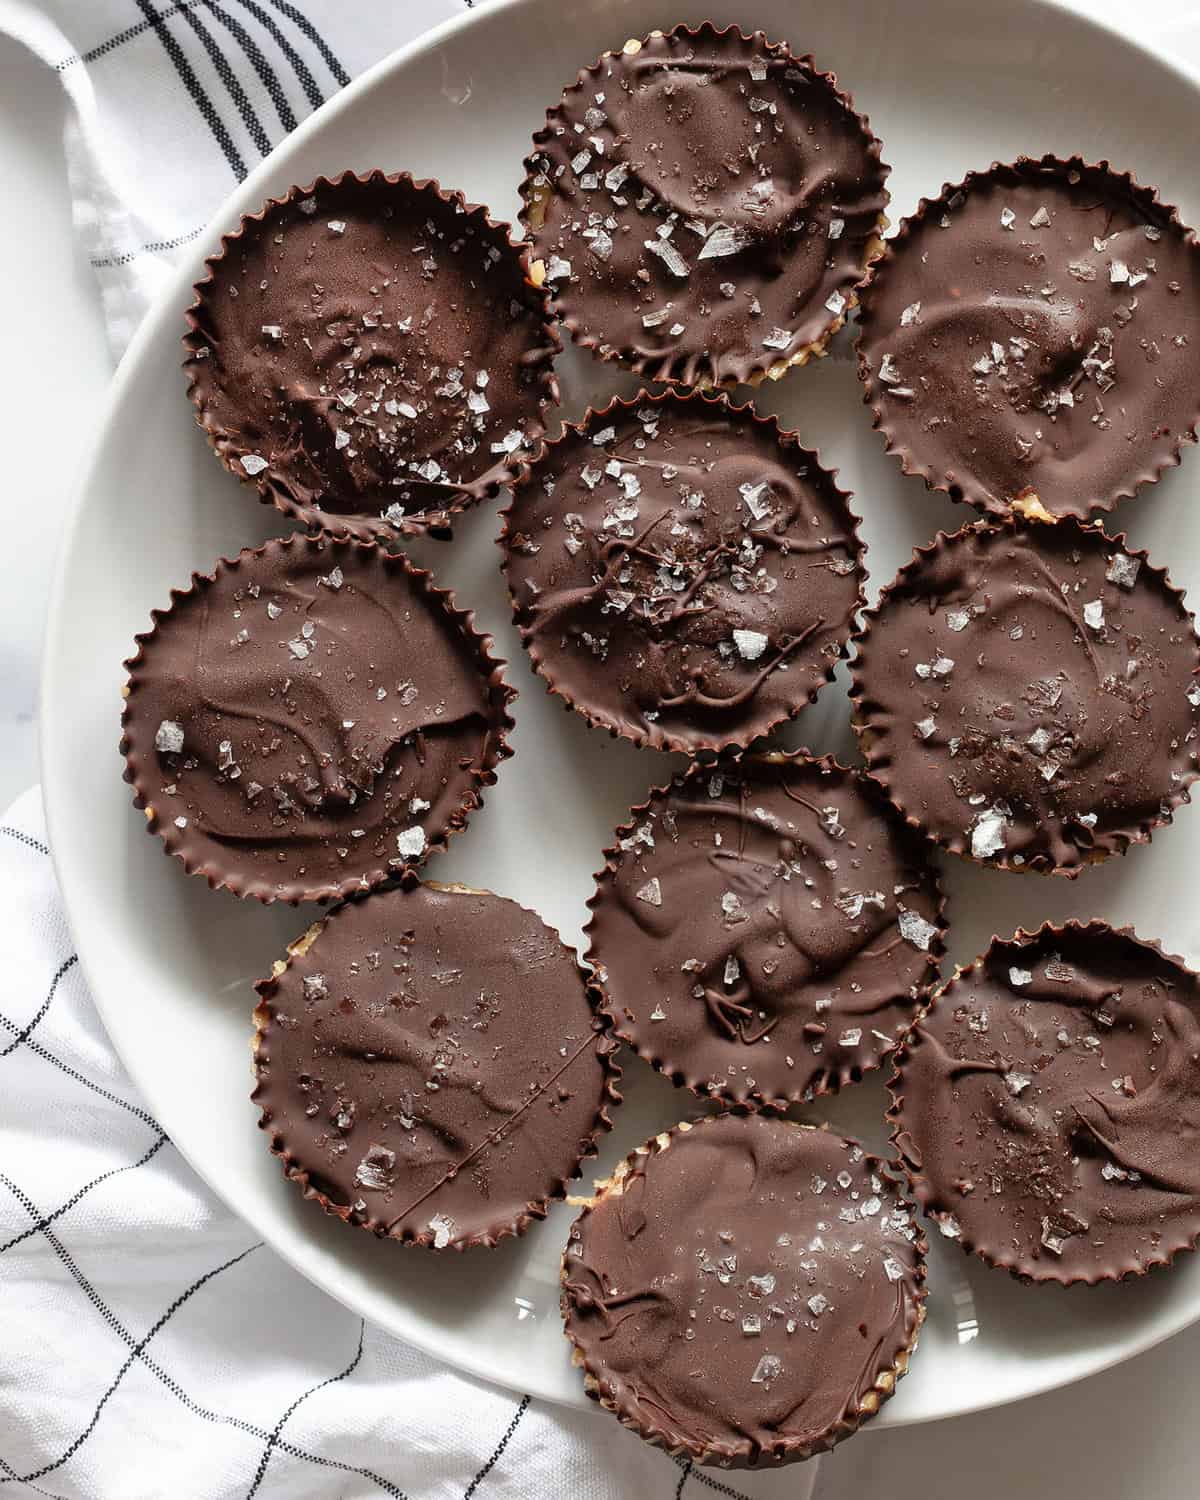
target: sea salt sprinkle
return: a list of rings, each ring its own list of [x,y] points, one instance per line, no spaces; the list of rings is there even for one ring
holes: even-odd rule
[[[170,720],[163,720],[158,727],[155,738],[155,749],[163,753],[179,753],[183,751],[185,740],[183,728],[178,722]]]
[[[414,825],[406,830],[399,832],[396,836],[396,843],[399,854],[406,859],[414,859],[419,857],[426,851],[427,843],[424,829],[419,825]]]

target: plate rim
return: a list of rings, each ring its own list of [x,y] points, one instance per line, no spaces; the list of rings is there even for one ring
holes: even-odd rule
[[[131,1068],[109,1022],[109,1008],[84,923],[77,926],[74,913],[86,902],[86,882],[69,871],[58,851],[70,842],[58,836],[67,814],[51,769],[50,743],[69,728],[69,715],[59,720],[54,682],[66,612],[64,607],[68,568],[77,548],[76,538],[117,412],[141,362],[202,273],[204,262],[230,224],[244,212],[238,205],[266,197],[263,187],[285,161],[389,78],[461,33],[510,12],[546,5],[550,0],[491,0],[440,22],[372,64],[299,123],[224,198],[148,308],[111,377],[83,457],[74,473],[64,508],[45,611],[45,626],[38,680],[38,764],[52,864],[81,970],[107,1037],[125,1071],[158,1120],[165,1095]],[[1200,1299],[1190,1313],[1107,1350],[1083,1373],[1056,1374],[1022,1391],[973,1398],[950,1411],[897,1416],[866,1430],[880,1432],[975,1414],[1069,1387],[1146,1353],[1200,1321]],[[1170,74],[1200,101],[1200,66],[1190,67],[1147,42],[1125,34],[1114,17],[1090,15],[1069,0],[1019,0],[1030,11],[1050,11]],[[214,1195],[308,1283],[357,1316],[365,1316],[350,1296],[318,1280],[288,1245],[247,1217],[231,1191],[170,1135],[181,1156]],[[386,1332],[467,1375],[508,1391],[519,1389],[489,1368],[487,1359],[472,1360],[457,1352],[449,1356],[434,1340]],[[537,1398],[573,1410],[591,1410],[593,1404],[543,1391]]]

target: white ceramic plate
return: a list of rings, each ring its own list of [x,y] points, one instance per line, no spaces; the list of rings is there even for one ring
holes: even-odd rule
[[[166,858],[131,805],[117,752],[122,661],[149,615],[190,572],[284,527],[218,466],[194,424],[179,367],[184,308],[218,232],[269,194],[350,165],[429,173],[511,218],[528,138],[563,85],[604,48],[680,19],[676,6],[637,0],[573,0],[528,0],[493,0],[367,73],[306,122],[228,201],[136,338],[113,385],[109,409],[72,513],[51,606],[43,694],[44,781],[57,866],[85,970],[113,1040],[156,1115],[197,1170],[268,1242],[319,1286],[393,1333],[483,1377],[556,1401],[585,1404],[559,1325],[557,1260],[572,1210],[560,1204],[543,1226],[495,1251],[435,1257],[349,1230],[301,1199],[269,1154],[249,1099],[251,985],[309,916],[213,893]],[[1110,157],[1200,222],[1194,147],[1200,97],[1184,77],[1109,33],[1039,0],[838,0],[750,0],[712,7],[715,18],[763,28],[836,70],[885,143],[895,219],[948,178],[1024,151]],[[489,887],[534,907],[576,942],[600,851],[627,808],[670,772],[672,759],[612,742],[549,699],[516,640],[498,567],[495,507],[463,519],[455,542],[414,548],[495,633],[517,688],[515,751],[481,813],[430,874]],[[929,1319],[911,1372],[876,1426],[921,1421],[995,1404],[1071,1381],[1143,1349],[1200,1317],[1200,1256],[1132,1284],[1092,1289],[1025,1288],[934,1236]],[[1068,883],[947,864],[954,960],[968,960],[997,932],[1079,914],[1125,923],[1200,961],[1200,911],[1192,886],[1200,812],[1186,810],[1152,844]],[[820,450],[856,494],[876,587],[937,529],[970,517],[901,475],[870,428],[845,334],[831,357],[765,393],[762,402]],[[1188,504],[1200,466],[1197,455],[1114,519],[1200,599],[1200,508]],[[694,1100],[627,1057],[627,1099],[600,1159],[604,1169],[654,1130],[692,1112]],[[796,724],[790,739],[851,756],[843,679]],[[572,352],[563,368],[570,414],[630,382]],[[827,1112],[882,1145],[881,1089],[877,1081],[851,1090]]]

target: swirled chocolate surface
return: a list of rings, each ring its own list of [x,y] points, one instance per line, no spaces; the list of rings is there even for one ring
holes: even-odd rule
[[[534,139],[521,211],[559,314],[576,339],[654,379],[690,384],[738,383],[792,360],[839,326],[875,247],[888,197],[878,143],[832,77],[763,35],[704,25],[694,30],[681,26],[604,56],[565,91]]]
[[[440,1249],[485,1244],[524,1230],[573,1175],[602,1125],[610,1049],[595,1022],[575,955],[534,913],[490,893],[417,885],[346,904],[333,913],[310,942],[294,945],[288,964],[260,985],[255,1100],[285,1170],[332,1212],[375,1233]]]
[[[599,878],[592,904],[589,952],[617,1032],[645,1058],[696,1090],[734,1102],[784,1102],[827,1092],[873,1068],[895,1047],[936,974],[944,928],[939,887],[925,844],[867,777],[803,755],[745,759],[720,768],[695,766],[635,810]]]
[[[852,1432],[902,1374],[923,1316],[924,1248],[909,1205],[857,1143],[784,1119],[726,1114],[675,1131],[636,1154],[572,1227],[563,1264],[563,1308],[568,1336],[582,1357],[590,1392],[644,1437],[703,1461],[737,1465],[808,1457]]]
[[[943,1233],[1024,1278],[1069,1282],[1118,1278],[1168,1260],[1200,1233],[1200,996],[1195,975],[1130,933],[1093,921],[997,941],[939,995],[902,1054],[893,1087],[896,1141],[922,1209],[938,1218]]]
[[[517,487],[506,518],[505,563],[518,626],[538,671],[591,722],[642,744],[689,751],[748,742],[799,710],[829,678],[845,644],[865,574],[855,520],[833,478],[789,433],[720,397],[671,395],[618,402],[564,432]]]
[[[1024,528],[976,524],[921,549],[868,613],[852,672],[855,724],[870,770],[909,817],[946,847],[998,867],[1075,874],[1083,864],[1126,849],[1170,817],[1196,777],[1200,655],[1191,615],[1163,571],[1096,527],[1065,519]]]
[[[188,867],[240,895],[291,901],[327,899],[372,885],[415,864],[467,820],[504,749],[509,692],[471,623],[402,558],[353,542],[322,542],[293,535],[220,564],[159,613],[131,663],[122,747],[138,804],[149,812],[149,826]]]
[[[452,513],[496,490],[541,438],[546,404],[558,398],[551,363],[557,345],[546,321],[545,297],[526,280],[524,262],[504,227],[433,184],[376,172],[362,179],[349,173],[271,202],[224,240],[190,315],[188,372],[198,419],[231,472],[256,482],[264,496],[305,523],[370,539],[426,530],[447,534]]]
[[[1154,193],[1105,168],[1049,158],[993,168],[943,192],[903,225],[862,298],[860,369],[882,433],[910,472],[993,515],[1038,505],[1050,514],[1083,516],[1131,494],[1179,459],[1180,443],[1193,437],[1200,407],[1196,354],[1200,341],[1200,252],[1193,237]]]

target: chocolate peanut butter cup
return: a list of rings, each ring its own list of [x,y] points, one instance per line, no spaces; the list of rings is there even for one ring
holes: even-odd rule
[[[926,841],[910,827],[873,782],[827,758],[774,754],[712,766],[694,765],[632,812],[596,881],[587,954],[616,1034],[676,1082],[731,1103],[780,1106],[832,1091],[878,1066],[907,1030],[936,975],[945,927],[941,893]]]
[[[173,594],[130,660],[121,746],[135,801],[168,851],[215,886],[268,902],[324,901],[371,888],[417,864],[464,825],[505,755],[512,691],[505,683],[489,642],[424,572],[372,545],[292,535],[223,561]]]
[[[1149,840],[1153,829],[1170,820],[1197,776],[1200,652],[1192,616],[1164,571],[1096,526],[1065,518],[1050,524],[974,524],[918,550],[865,616],[852,669],[853,721],[869,770],[913,824],[948,849],[994,867],[1076,875],[1083,866]]]
[[[1107,166],[1049,157],[993,167],[950,186],[903,222],[862,293],[858,363],[877,425],[906,472],[992,515],[1086,515],[1130,496],[1180,459],[1181,443],[1194,440],[1200,401],[1195,349],[1200,342],[1200,245],[1156,194]]]
[[[536,914],[488,892],[418,882],[409,876],[402,887],[343,904],[296,942],[257,989],[254,1100],[286,1175],[327,1212],[382,1236],[439,1250],[491,1246],[540,1219],[610,1124],[607,1106],[618,1101],[612,1043],[595,1020],[576,956]]]
[[[1200,994],[1195,973],[1130,931],[1091,920],[998,939],[940,992],[897,1056],[898,1069],[892,1081],[894,1138],[915,1196],[945,1235],[1025,1281],[1091,1284],[1141,1273],[1194,1246],[1200,1230]]]
[[[620,1165],[572,1227],[562,1267],[564,1324],[588,1393],[644,1439],[701,1463],[741,1467],[809,1458],[851,1434],[890,1396],[909,1362],[924,1315],[926,1246],[912,1212],[881,1164],[852,1140],[782,1118],[731,1113],[682,1124],[648,1142]]]
[[[690,753],[746,744],[800,711],[831,678],[862,600],[864,548],[846,495],[796,435],[723,397],[674,392],[613,403],[565,430],[515,486],[502,540],[516,621],[533,663],[550,688],[595,725],[638,744]]]
[[[547,409],[558,397],[552,362],[560,344],[548,321],[545,293],[528,281],[526,255],[484,210],[411,175],[346,174],[270,201],[223,240],[188,316],[186,371],[197,416],[220,460],[239,478],[254,481],[261,497],[303,524],[370,540],[421,532],[449,536],[453,515],[471,503],[493,496],[541,442]]]
[[[762,34],[705,24],[632,40],[583,71],[548,114],[526,165],[522,214],[535,254],[534,271],[551,290],[554,309],[576,341],[648,378],[705,387],[777,378],[824,349],[845,318],[870,263],[879,252],[888,196],[879,143],[832,76]]]

